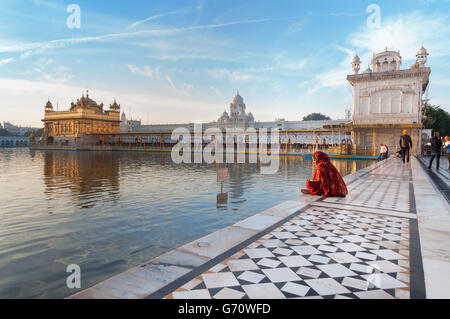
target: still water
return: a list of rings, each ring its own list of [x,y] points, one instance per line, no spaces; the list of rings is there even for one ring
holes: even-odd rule
[[[279,173],[271,175],[261,175],[257,164],[229,164],[229,180],[223,184],[224,192],[228,192],[228,203],[217,204],[217,197],[221,185],[217,183],[216,166],[205,164],[173,164],[169,153],[84,152],[32,151],[25,149],[0,149],[0,298],[62,298],[77,292],[66,287],[66,267],[70,264],[78,264],[81,268],[81,280],[83,289],[168,251],[299,195],[299,190],[311,176],[313,170],[312,161],[301,157],[281,157]],[[333,162],[342,174],[346,175],[372,164],[371,160],[337,160]]]

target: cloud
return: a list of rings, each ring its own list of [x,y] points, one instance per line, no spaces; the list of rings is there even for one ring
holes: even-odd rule
[[[169,84],[173,89],[177,90],[177,89],[174,83],[169,75],[166,75],[166,79]]]
[[[1,60],[0,61],[0,67],[9,63],[13,61],[13,58],[9,58]]]
[[[10,45],[0,45],[0,53],[9,52],[23,52],[22,58],[25,58],[32,54],[34,50],[40,53],[47,50],[57,48],[63,48],[69,45],[94,42],[116,40],[121,38],[145,36],[159,36],[183,33],[192,31],[214,29],[238,25],[263,23],[280,21],[292,19],[293,18],[262,18],[264,19],[243,20],[217,24],[209,24],[178,28],[155,29],[108,34],[97,36],[93,36],[76,38],[60,39],[43,42],[22,43]]]
[[[73,77],[72,75],[67,73],[65,68],[58,68],[54,69],[51,73],[46,72],[39,68],[35,68],[34,71],[40,74],[44,80],[50,82],[55,83],[64,84],[70,81]]]
[[[346,76],[351,73],[351,59],[356,52],[362,60],[362,69],[365,69],[370,62],[373,54],[382,51],[387,47],[392,50],[400,50],[403,60],[415,60],[415,56],[423,41],[431,57],[446,56],[450,54],[450,24],[448,24],[448,14],[434,13],[433,19],[421,12],[415,11],[414,12],[392,16],[382,16],[382,23],[380,28],[371,28],[365,25],[357,31],[350,34],[347,40],[348,46],[342,45],[335,45],[335,48],[346,54],[337,67],[321,72],[315,76],[308,91],[311,94],[322,88],[348,88],[348,83],[346,80]],[[403,66],[404,69],[409,66]]]
[[[223,68],[219,68],[217,69],[213,69],[207,70],[207,73],[212,77],[216,79],[227,79],[232,82],[240,81],[247,82],[247,81],[260,79],[259,77],[249,74],[244,73],[240,71],[231,71],[227,69]]]
[[[211,91],[212,91],[219,97],[223,98],[223,96],[217,88],[213,86],[211,86],[209,87]]]
[[[289,25],[289,26],[284,32],[285,35],[292,35],[298,33],[303,30],[305,26],[309,23],[309,19],[301,19],[299,20],[294,22]]]
[[[142,20],[137,21],[133,23],[126,27],[126,29],[132,29],[146,22],[161,18],[162,17],[170,15],[173,15],[177,13],[177,11],[171,11],[171,12],[155,15],[149,17]]]
[[[154,75],[159,73],[159,69],[152,70],[149,66],[146,66],[142,68],[137,67],[137,66],[130,64],[129,63],[128,68],[132,74],[145,76],[146,77],[152,78]]]
[[[227,79],[232,82],[247,82],[252,80],[256,80],[260,81],[269,79],[264,74],[270,73],[283,74],[281,75],[291,74],[295,72],[304,68],[307,64],[307,59],[299,60],[289,60],[288,58],[276,57],[274,64],[270,65],[254,67],[245,68],[240,70],[231,70],[224,68],[220,68],[210,69],[206,72],[212,77],[216,79]]]
[[[358,16],[362,16],[368,14],[365,12],[356,13],[346,12],[332,12],[325,15],[328,16],[334,16],[341,17],[339,16],[349,17]]]
[[[223,109],[223,105],[215,99],[192,97],[187,100],[185,92],[170,90],[166,91],[161,89],[155,90],[147,89],[145,93],[133,92],[125,92],[120,90],[90,90],[90,97],[99,103],[103,102],[106,106],[116,98],[125,110],[133,109],[133,117],[145,118],[151,104],[151,117],[152,123],[167,123],[168,118],[173,123],[183,123],[190,122],[199,117],[205,121],[214,120]],[[49,95],[53,104],[59,103],[60,110],[68,109],[71,101],[81,96],[81,92],[87,88],[61,83],[34,81],[0,77],[0,94],[3,102],[9,108],[0,108],[0,117],[22,125],[30,125],[36,127],[42,127],[40,120],[43,115],[44,105]],[[185,84],[182,88],[187,92],[192,86]],[[172,111],[169,118],[166,110]]]
[[[352,47],[356,48],[361,51],[376,52],[382,51],[386,46],[391,49],[400,50],[401,54],[404,59],[415,59],[415,55],[423,42],[432,57],[447,56],[450,54],[450,25],[448,22],[450,18],[448,13],[435,13],[432,15],[417,11],[407,14],[402,14],[389,17],[384,15],[382,10],[382,23],[380,28],[370,28],[366,26],[351,35],[349,41]]]

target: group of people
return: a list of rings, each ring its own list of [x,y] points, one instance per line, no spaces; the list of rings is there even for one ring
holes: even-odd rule
[[[436,160],[436,169],[439,170],[440,162],[440,158],[442,149],[444,149],[444,152],[447,154],[448,158],[449,165],[448,170],[450,170],[450,137],[446,136],[445,139],[445,144],[440,137],[438,132],[434,132],[433,138],[431,140],[431,157],[429,162],[428,169],[432,170],[432,164],[435,158]]]
[[[398,155],[402,158],[403,163],[409,163],[410,157],[410,150],[412,147],[412,141],[411,137],[407,134],[407,130],[403,130],[403,134],[400,138],[399,143],[400,149],[398,153],[397,151]],[[382,160],[387,159],[389,156],[389,149],[387,145],[383,143],[380,143],[380,151],[378,159],[379,161]]]
[[[316,167],[313,179],[306,181],[306,189],[301,189],[302,194],[316,195],[326,197],[345,197],[348,193],[345,182],[338,171],[331,162],[329,156],[325,153],[318,151],[313,153],[313,162]],[[439,170],[440,154],[443,147],[449,158],[449,171],[450,169],[450,137],[445,137],[445,144],[444,146],[438,132],[435,132],[431,142],[432,148],[432,156],[429,163],[429,169],[430,169],[435,158],[437,159],[436,166]],[[403,163],[409,163],[410,157],[410,151],[413,146],[411,137],[408,135],[406,130],[404,130],[403,134],[400,138],[399,143],[401,155]],[[380,160],[387,158],[389,153],[389,149],[386,144],[380,143]]]

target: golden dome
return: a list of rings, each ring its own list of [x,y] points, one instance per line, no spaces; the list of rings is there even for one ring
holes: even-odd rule
[[[116,111],[120,110],[120,104],[117,104],[116,100],[114,98],[114,100],[113,104],[110,105],[110,109],[112,110],[116,110]]]

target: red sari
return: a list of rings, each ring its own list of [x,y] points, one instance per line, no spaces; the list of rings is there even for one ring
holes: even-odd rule
[[[348,193],[345,183],[340,174],[330,161],[329,155],[319,151],[314,153],[314,155],[317,159],[317,166],[315,172],[314,177],[312,181],[307,181],[306,186],[309,191],[312,195],[317,195],[325,197],[345,197]]]

